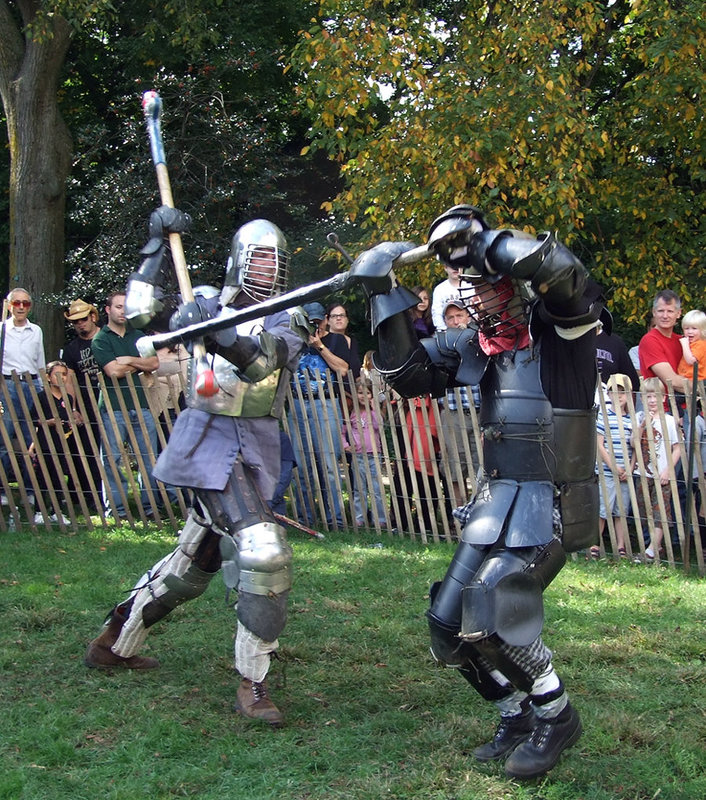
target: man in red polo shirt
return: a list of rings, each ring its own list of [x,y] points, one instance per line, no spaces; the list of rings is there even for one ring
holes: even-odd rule
[[[674,332],[674,328],[681,315],[681,302],[679,296],[671,290],[661,290],[655,297],[653,304],[653,318],[656,325],[640,339],[638,350],[641,374],[644,379],[658,376],[668,392],[670,384],[674,391],[688,393],[690,382],[678,374],[677,370],[682,354],[679,334]]]

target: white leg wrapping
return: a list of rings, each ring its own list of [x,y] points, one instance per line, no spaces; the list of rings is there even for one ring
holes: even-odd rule
[[[144,624],[142,613],[142,608],[155,598],[158,598],[168,590],[163,581],[166,575],[183,576],[192,562],[192,557],[204,535],[209,530],[200,524],[190,515],[180,533],[178,546],[173,552],[161,560],[139,579],[131,593],[134,600],[127,619],[116,642],[111,649],[117,655],[128,658],[136,654],[144,644],[148,631]]]
[[[522,703],[527,697],[527,693],[517,690],[507,697],[495,703],[502,716],[515,716],[521,714],[523,711]]]
[[[537,698],[555,691],[560,688],[561,682],[557,674],[551,664],[534,682],[530,694],[533,698]],[[533,701],[533,707],[538,717],[545,718],[552,718],[557,716],[564,708],[568,702],[568,696],[564,690],[557,698],[547,703],[539,705]]]
[[[265,678],[268,672],[272,653],[278,649],[279,645],[278,640],[267,642],[256,635],[238,621],[235,645],[235,667],[243,678],[249,679],[255,683],[261,683]]]

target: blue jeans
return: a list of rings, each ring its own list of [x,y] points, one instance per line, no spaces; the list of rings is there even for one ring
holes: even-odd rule
[[[144,408],[139,411],[142,417],[149,442],[145,441],[137,410],[129,410],[127,420],[120,410],[114,410],[115,421],[120,439],[118,439],[107,410],[101,410],[101,416],[105,432],[105,438],[101,443],[101,456],[106,474],[108,486],[116,507],[117,514],[121,516],[126,513],[118,482],[111,466],[111,459],[118,466],[119,482],[122,487],[125,497],[129,497],[129,484],[124,472],[130,466],[123,464],[121,469],[121,458],[120,443],[129,443],[128,427],[132,429],[139,454],[135,453],[138,458],[138,467],[141,459],[147,473],[138,472],[138,484],[140,488],[140,500],[147,513],[154,513],[145,485],[146,476],[157,505],[161,505],[158,485],[152,474],[152,457],[158,453],[158,441],[155,422],[150,411]],[[110,509],[109,494],[103,486],[103,501],[105,509]]]
[[[16,385],[12,379],[6,379],[5,383],[10,401],[16,413],[20,430],[16,432],[9,410],[0,416],[0,424],[3,424],[10,439],[17,433],[17,437],[22,439],[28,448],[31,442],[30,425],[23,412]],[[10,471],[11,463],[7,448],[2,437],[0,437],[0,460],[7,476]],[[31,412],[33,405],[29,384],[21,381],[20,386],[30,412]],[[23,459],[19,457],[18,462],[27,487],[31,492],[31,487],[28,483]],[[37,392],[42,392],[42,382],[38,378],[34,383]],[[0,393],[0,400],[5,403],[4,395]],[[21,476],[15,476],[17,480]]]
[[[377,514],[377,519],[381,527],[386,528],[385,506],[383,500],[383,491],[375,456],[371,453],[362,452],[354,454],[357,464],[359,481],[354,491],[354,507],[357,524],[364,525],[368,520],[368,497],[370,501],[371,512],[374,503]],[[370,474],[370,484],[368,480],[368,474],[366,470],[366,464],[368,465]],[[374,523],[375,517],[371,514],[370,521]]]
[[[291,433],[291,439],[296,461],[300,469],[306,472],[306,478],[300,482],[304,504],[304,514],[306,523],[313,525],[315,521],[314,511],[315,473],[319,476],[324,513],[328,525],[332,525],[334,520],[339,527],[343,527],[343,512],[336,477],[340,484],[341,437],[333,405],[337,400],[317,397],[313,401],[294,399],[288,420]],[[311,436],[311,452],[306,434],[307,428]],[[329,429],[331,442],[329,443]]]

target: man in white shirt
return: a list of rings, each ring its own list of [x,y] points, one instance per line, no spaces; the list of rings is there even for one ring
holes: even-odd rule
[[[9,408],[13,408],[17,416],[20,429],[19,433],[28,447],[31,441],[29,425],[22,408],[17,387],[12,377],[13,371],[20,377],[20,386],[30,411],[33,404],[29,385],[26,381],[26,373],[30,374],[30,380],[34,381],[37,391],[41,390],[41,381],[37,373],[46,366],[42,329],[29,321],[28,317],[32,304],[32,298],[24,288],[15,288],[9,294],[6,301],[11,315],[3,323],[0,333],[0,362],[4,388],[0,392],[0,400],[3,405],[4,411],[1,418],[10,440],[16,433]],[[0,458],[7,475],[10,467],[10,460],[4,438],[0,437]]]
[[[450,299],[459,299],[460,274],[459,269],[445,266],[445,270],[447,274],[447,279],[438,284],[433,290],[432,295],[432,305],[431,309],[432,321],[436,330],[444,330],[448,327],[443,315]]]

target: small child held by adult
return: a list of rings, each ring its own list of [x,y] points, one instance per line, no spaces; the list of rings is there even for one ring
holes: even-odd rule
[[[354,508],[356,523],[361,526],[367,523],[370,499],[370,509],[374,503],[378,522],[384,526],[386,521],[382,484],[377,465],[382,446],[380,429],[381,425],[379,417],[373,406],[373,393],[371,384],[363,378],[358,378],[355,383],[358,410],[350,413],[350,423],[344,431],[344,450],[355,455],[359,480],[355,480],[354,497]]]
[[[643,382],[643,391],[645,398],[645,410],[637,413],[638,426],[633,439],[633,447],[640,450],[645,468],[648,490],[647,499],[642,490],[642,482],[638,480],[638,489],[637,496],[639,511],[645,527],[648,523],[645,503],[649,500],[654,520],[654,535],[645,551],[645,556],[648,562],[654,561],[655,555],[659,554],[663,539],[663,524],[669,525],[673,523],[670,482],[670,475],[679,463],[681,456],[681,447],[678,439],[676,422],[671,414],[659,414],[664,404],[664,388],[659,378],[649,378]],[[660,510],[659,493],[663,500],[664,516]],[[652,430],[651,438],[647,431],[648,425]],[[636,472],[640,473],[639,465]]]
[[[681,324],[683,335],[680,340],[682,347],[683,355],[678,366],[678,374],[690,380],[693,378],[693,365],[698,362],[698,380],[706,380],[706,313],[698,309],[689,311],[684,316]]]
[[[632,392],[632,382],[628,375],[622,374],[614,374],[609,377],[606,388],[611,404],[606,406],[606,415],[599,411],[597,419],[597,440],[598,462],[603,467],[603,482],[599,481],[600,497],[599,542],[602,538],[608,515],[612,515],[619,557],[626,558],[625,535],[626,531],[625,518],[630,508],[630,501],[628,479],[635,466],[635,454],[632,441],[633,425],[628,405],[628,394]],[[591,549],[591,557],[596,558],[600,557],[600,548],[594,545]],[[619,495],[622,501],[622,509],[618,499]]]

